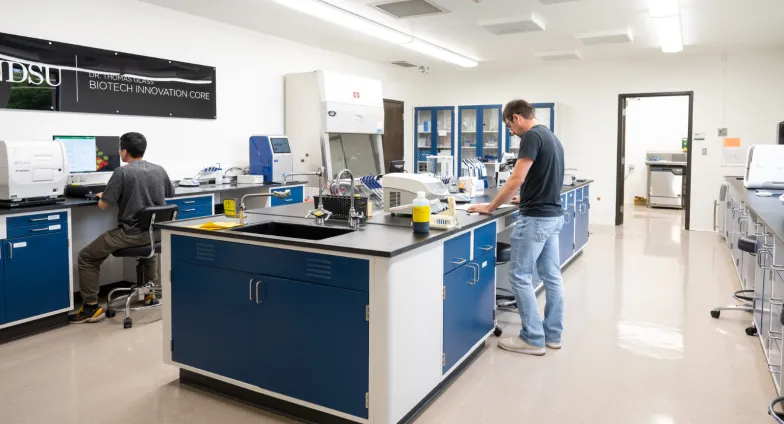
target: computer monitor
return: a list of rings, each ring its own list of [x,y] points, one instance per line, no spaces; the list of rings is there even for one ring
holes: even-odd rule
[[[53,136],[54,140],[63,142],[65,147],[67,156],[69,173],[107,172],[111,172],[120,167],[121,163],[119,152],[119,137],[113,136]]]
[[[392,160],[394,161],[390,161],[389,168],[389,173],[401,173],[405,172],[404,166],[406,161],[402,160]]]

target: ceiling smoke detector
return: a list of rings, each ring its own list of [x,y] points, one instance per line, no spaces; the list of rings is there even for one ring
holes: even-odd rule
[[[447,11],[436,5],[431,0],[397,0],[393,1],[386,1],[370,5],[375,8],[385,13],[400,19],[432,15],[446,13]]]
[[[623,29],[625,30],[606,31],[592,32],[588,33],[576,34],[575,37],[585,45],[599,45],[614,44],[629,43],[633,42],[633,36],[630,29]]]
[[[478,23],[479,26],[494,34],[499,36],[506,35],[523,33],[544,31],[546,27],[544,20],[540,15],[532,14],[523,18],[504,18],[480,21]]]
[[[575,50],[562,50],[560,51],[548,51],[535,53],[535,56],[543,61],[552,62],[574,60],[579,60],[583,58],[579,51]]]

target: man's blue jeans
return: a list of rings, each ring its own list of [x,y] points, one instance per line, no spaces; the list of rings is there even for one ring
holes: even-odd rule
[[[544,346],[546,341],[560,343],[563,329],[563,290],[559,256],[559,234],[564,222],[563,216],[540,218],[520,215],[511,237],[511,260],[509,270],[509,278],[516,300],[522,322],[521,338],[527,343],[534,346]],[[545,319],[540,318],[533,282],[534,267],[543,281],[546,293]]]

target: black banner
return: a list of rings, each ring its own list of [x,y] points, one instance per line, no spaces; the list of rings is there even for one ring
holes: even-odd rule
[[[110,114],[211,119],[216,119],[216,69],[211,67],[100,49],[0,33],[0,108]]]

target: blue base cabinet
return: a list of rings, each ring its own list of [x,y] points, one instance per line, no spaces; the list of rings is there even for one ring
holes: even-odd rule
[[[589,190],[588,186],[585,186],[576,190],[577,206],[575,211],[576,215],[575,223],[575,249],[579,250],[587,244],[589,236],[589,217],[590,205]]]
[[[468,256],[471,245],[470,232],[447,241],[444,245],[444,263],[461,264],[456,267],[444,268],[449,271],[444,275],[443,302],[443,373],[449,371],[469,350],[495,327],[495,263],[496,223],[491,223],[474,230],[474,239],[475,259],[470,261],[462,256]],[[456,256],[456,252],[464,252],[464,254]],[[492,250],[485,247],[492,246]]]
[[[575,211],[573,206],[568,206],[566,199],[568,194],[561,194],[561,202],[564,209],[564,223],[561,231],[559,235],[559,249],[560,265],[564,265],[565,262],[571,258],[575,251]]]
[[[3,261],[0,259],[0,325],[4,324],[8,321],[6,319],[5,308],[6,299],[5,296],[5,286],[3,265]]]
[[[176,260],[172,261],[171,287],[172,291],[172,359],[176,362],[245,382],[270,391],[363,418],[369,417],[364,398],[369,390],[369,323],[366,315],[370,297],[366,291],[290,279]],[[234,243],[217,242],[217,247],[228,243],[241,258],[253,258],[259,246],[245,246]],[[275,249],[280,256],[290,252],[291,258],[280,258],[279,264],[289,264],[281,268],[298,266],[302,252]],[[323,259],[322,269],[332,268]],[[365,285],[369,284],[369,275],[365,274]],[[192,328],[202,329],[193,333]]]
[[[12,322],[70,307],[70,287],[69,246],[66,224],[62,223],[42,228],[20,227],[22,230],[48,232],[40,235],[18,237],[3,241],[3,265],[5,308],[3,322]]]

